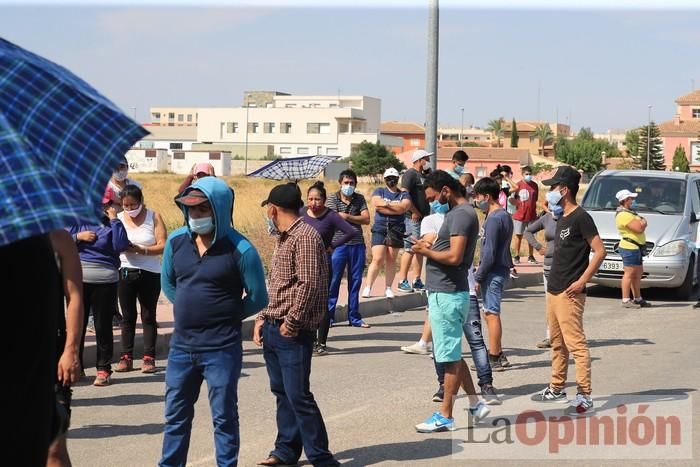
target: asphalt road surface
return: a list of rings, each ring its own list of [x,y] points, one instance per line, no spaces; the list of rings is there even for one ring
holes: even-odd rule
[[[585,326],[592,353],[593,388],[599,415],[620,416],[611,400],[622,397],[631,403],[644,398],[651,412],[659,407],[664,415],[682,415],[683,430],[692,427],[693,435],[685,434],[671,452],[667,445],[651,451],[627,441],[604,449],[573,448],[567,458],[552,452],[550,435],[542,442],[544,451],[520,451],[506,443],[491,455],[480,445],[466,443],[465,438],[484,440],[495,430],[490,422],[499,417],[509,418],[530,409],[545,410],[558,416],[562,408],[533,404],[528,397],[548,384],[550,369],[549,351],[535,348],[544,333],[544,296],[541,288],[507,290],[503,306],[504,346],[512,368],[495,375],[495,384],[504,399],[483,425],[469,429],[462,410],[456,412],[458,431],[428,435],[415,433],[414,425],[438,408],[430,399],[437,386],[431,357],[403,354],[398,347],[417,341],[425,311],[415,310],[367,319],[372,329],[333,327],[329,341],[331,355],[313,359],[311,386],[326,421],[333,453],[344,466],[410,465],[443,466],[472,464],[487,465],[700,465],[700,404],[692,404],[700,383],[699,311],[691,308],[692,302],[667,301],[663,290],[646,293],[654,308],[639,310],[621,309],[617,292],[601,288],[591,288],[585,312]],[[91,386],[92,377],[75,388],[72,425],[69,435],[69,451],[75,466],[156,466],[160,455],[163,428],[164,368],[153,376],[134,372],[113,375],[113,386],[101,388]],[[269,388],[261,351],[248,340],[244,345],[243,375],[239,385],[239,409],[241,428],[240,466],[251,466],[268,454],[275,438],[275,404]],[[215,466],[211,420],[204,386],[197,404],[188,461],[191,466]],[[569,396],[575,394],[573,363],[569,371]],[[679,453],[693,459],[668,460]],[[645,460],[635,459],[650,452],[654,458]],[[463,408],[466,399],[461,398],[456,405]]]

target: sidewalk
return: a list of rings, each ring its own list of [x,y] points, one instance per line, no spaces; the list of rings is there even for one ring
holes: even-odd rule
[[[360,313],[365,318],[390,313],[395,313],[426,305],[428,300],[423,292],[404,293],[398,292],[397,286],[398,280],[394,279],[393,290],[396,298],[390,299],[384,297],[385,281],[384,276],[379,275],[373,286],[371,298],[366,299],[360,298]],[[174,323],[173,314],[173,306],[162,294],[157,307],[158,336],[156,348],[157,361],[162,363],[166,360],[169,343],[173,330]],[[510,280],[505,289],[532,287],[543,283],[541,263],[536,265],[526,264],[517,265],[519,278]],[[344,278],[341,285],[336,316],[336,321],[340,324],[347,322],[347,283]],[[95,366],[95,335],[88,332],[85,340],[84,363],[87,368]],[[143,351],[143,339],[140,318],[138,319],[134,346],[135,360],[141,360]],[[120,330],[114,328],[114,344],[113,361],[118,361],[121,351],[121,339]],[[243,322],[242,331],[243,339],[251,340],[254,317],[250,317]]]

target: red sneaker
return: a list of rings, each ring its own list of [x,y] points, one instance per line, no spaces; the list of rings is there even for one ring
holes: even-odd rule
[[[96,377],[93,384],[95,386],[107,386],[111,385],[111,375],[109,371],[102,370],[98,370],[97,373]]]
[[[133,370],[133,359],[127,354],[123,354],[120,358],[120,360],[117,365],[114,371],[119,372],[128,372]]]
[[[152,357],[144,356],[144,357],[141,369],[142,373],[155,373],[156,371],[156,363],[154,358]]]

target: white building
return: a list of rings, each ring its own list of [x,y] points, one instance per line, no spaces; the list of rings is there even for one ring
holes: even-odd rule
[[[438,139],[440,141],[459,141],[460,135],[462,136],[462,142],[473,142],[485,144],[491,141],[491,132],[485,130],[477,127],[439,127],[437,131]]]
[[[198,108],[197,139],[198,143],[209,143],[218,146],[229,145],[234,158],[248,157],[254,158],[253,154],[272,154],[278,157],[315,154],[349,156],[355,146],[366,140],[373,143],[378,142],[381,108],[381,99],[364,96],[298,96],[272,92],[246,92],[243,107],[217,108]]]
[[[192,149],[192,145],[196,142],[197,130],[196,126],[161,126],[153,125],[145,125],[144,128],[151,133],[135,144],[135,148],[144,149],[167,149],[168,155],[172,157],[174,151],[188,151]]]

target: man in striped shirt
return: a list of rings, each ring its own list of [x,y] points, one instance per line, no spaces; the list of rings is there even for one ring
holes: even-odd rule
[[[270,269],[268,292],[270,304],[258,314],[252,338],[257,346],[262,345],[272,393],[277,397],[277,434],[274,450],[258,465],[295,465],[299,459],[303,448],[309,461],[315,466],[340,466],[329,450],[327,433],[321,413],[310,390],[309,378],[315,332],[327,308],[329,272],[327,256],[320,235],[298,216],[303,203],[297,184],[276,185],[262,205],[267,207],[267,217],[270,231],[276,233],[276,245]]]

